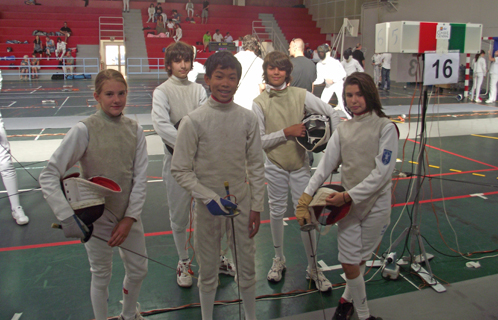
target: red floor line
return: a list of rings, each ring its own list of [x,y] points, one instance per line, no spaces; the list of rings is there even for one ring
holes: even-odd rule
[[[69,245],[78,244],[82,243],[78,240],[73,240],[75,241],[60,242],[31,245],[12,247],[0,248],[0,252],[15,251],[19,250],[32,249],[51,247]],[[463,195],[459,196],[449,197],[435,199],[423,200],[419,203],[426,203],[453,200],[473,197],[470,195]],[[161,232],[146,233],[145,236],[148,237],[154,236],[167,235],[172,234],[172,231],[165,231]],[[485,196],[488,195],[493,195],[498,194],[498,190],[494,192],[481,193]],[[398,203],[393,205],[393,207],[397,207],[404,206],[405,203]],[[265,224],[270,223],[270,220],[261,220],[260,223]],[[286,221],[296,220],[296,217],[289,217]],[[412,205],[414,202],[410,202],[405,205]],[[188,229],[187,232],[192,232],[194,229]]]
[[[477,160],[460,155],[449,151],[445,150],[426,144],[426,147],[432,148],[458,157],[471,161],[485,165],[493,168],[498,169],[498,167],[482,162]],[[420,144],[420,142],[411,139],[407,139],[407,140],[415,143]]]

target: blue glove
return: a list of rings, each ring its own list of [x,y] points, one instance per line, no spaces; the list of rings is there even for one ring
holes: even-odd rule
[[[237,208],[237,204],[234,203],[228,200],[221,198],[218,199],[220,200],[212,200],[206,205],[209,212],[213,215],[217,216],[221,215],[224,216],[228,216],[233,215],[234,210]]]

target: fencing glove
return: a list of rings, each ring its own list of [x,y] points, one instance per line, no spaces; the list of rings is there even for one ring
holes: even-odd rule
[[[313,197],[307,194],[308,193],[303,193],[300,198],[296,207],[296,210],[295,215],[297,219],[300,226],[311,223],[311,219],[309,209],[309,205],[313,198]]]
[[[228,200],[222,198],[218,198],[218,200],[212,199],[214,200],[212,200],[206,204],[207,208],[212,215],[219,216],[227,216],[234,215],[235,209],[237,208],[237,204],[234,203]]]
[[[81,220],[75,215],[73,215],[61,221],[61,226],[63,231],[66,238],[79,238],[83,242],[88,241],[91,236],[92,230],[89,229],[82,220]]]

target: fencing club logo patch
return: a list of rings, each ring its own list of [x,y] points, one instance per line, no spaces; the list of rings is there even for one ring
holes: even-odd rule
[[[382,163],[385,165],[389,164],[391,160],[392,151],[390,150],[384,149],[382,159]]]

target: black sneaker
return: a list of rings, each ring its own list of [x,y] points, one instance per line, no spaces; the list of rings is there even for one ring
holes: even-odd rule
[[[353,303],[349,302],[343,298],[341,296],[338,306],[335,311],[334,315],[331,320],[349,320],[353,314],[354,312],[354,308]]]
[[[365,320],[384,320],[380,317],[370,316],[370,317]]]

